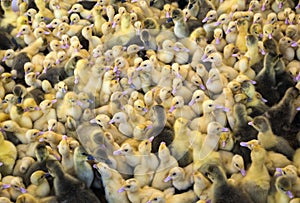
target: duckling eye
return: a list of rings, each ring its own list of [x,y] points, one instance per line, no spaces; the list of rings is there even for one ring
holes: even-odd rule
[[[212,13],[209,17],[213,17]]]
[[[210,104],[209,103],[208,107],[212,107],[214,105]]]
[[[179,102],[176,102],[176,104],[179,104]]]
[[[4,125],[3,128],[8,129],[8,126],[6,125]]]
[[[116,117],[116,119],[120,119],[120,117]]]
[[[175,172],[171,174],[173,175],[171,176],[176,176],[178,174]]]
[[[18,186],[14,185],[13,186],[14,188],[18,188]]]
[[[128,152],[128,149],[124,149],[125,152]]]
[[[291,41],[289,40],[286,42],[291,43]]]
[[[153,201],[157,201],[158,199],[159,198],[154,198]]]
[[[25,29],[24,27],[22,30],[23,32],[27,30]]]
[[[126,188],[130,188],[132,186],[128,185],[127,184]]]
[[[201,97],[199,96],[195,97],[198,99]]]

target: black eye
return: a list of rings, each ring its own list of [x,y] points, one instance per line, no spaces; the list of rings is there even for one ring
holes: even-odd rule
[[[128,149],[124,149],[125,152],[128,152]]]
[[[178,174],[175,172],[171,174],[173,175],[171,176],[176,176]]]
[[[210,104],[209,103],[208,107],[212,107],[214,105]]]

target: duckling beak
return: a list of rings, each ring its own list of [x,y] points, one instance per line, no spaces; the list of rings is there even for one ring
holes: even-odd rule
[[[24,188],[22,186],[20,189],[20,192],[24,194],[25,193],[28,191]]]
[[[195,103],[195,100],[193,98],[189,103],[188,105],[191,106]]]
[[[206,17],[201,21],[204,23],[208,21],[208,18]]]
[[[4,189],[10,188],[12,186],[9,184],[3,184],[2,187]]]
[[[169,19],[170,17],[170,12],[166,12],[166,18]]]
[[[246,176],[246,172],[245,169],[241,169],[240,171],[242,175],[242,176]]]
[[[165,183],[170,181],[171,180],[171,176],[167,176],[164,180]]]
[[[292,42],[291,46],[293,47],[297,47],[298,45],[299,44],[295,41],[293,42]]]
[[[93,120],[90,120],[91,125],[92,124],[96,124],[97,123],[96,119],[91,119]]]
[[[294,196],[291,191],[286,191],[286,193],[289,197],[290,199],[294,198]]]
[[[249,125],[253,126],[253,122],[251,121],[247,123],[249,124],[247,125]]]
[[[247,147],[250,145],[246,142],[240,142],[240,146]]]
[[[121,193],[125,191],[125,187],[120,187],[122,188],[118,189],[118,193]]]
[[[263,3],[262,6],[261,10],[264,11],[265,11],[266,7],[265,3],[264,5]]]
[[[114,150],[113,155],[121,155],[121,150],[120,149],[115,151]]]

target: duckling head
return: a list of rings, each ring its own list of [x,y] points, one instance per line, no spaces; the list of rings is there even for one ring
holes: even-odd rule
[[[5,51],[4,58],[3,57],[2,61],[6,61],[8,59],[13,59],[15,55],[15,51],[13,49],[9,49]]]
[[[138,190],[140,187],[139,181],[137,179],[133,178],[129,179],[127,179],[123,185],[118,191],[119,192],[127,191],[130,192],[134,192],[138,191]]]
[[[216,28],[214,31],[214,39],[216,40],[216,44],[220,44],[220,41],[223,37],[223,32],[221,28]]]
[[[244,165],[244,161],[242,156],[236,154],[236,156],[235,154],[232,158],[232,162],[234,169],[235,167],[238,172],[239,170],[244,177],[246,174],[245,168]]]
[[[183,20],[183,15],[182,11],[178,9],[174,9],[172,12],[172,16],[171,14],[172,19],[174,22],[178,21]]]
[[[217,11],[215,10],[210,10],[206,15],[204,19],[201,21],[204,23],[209,22],[207,23],[214,21],[212,20],[216,20],[218,17]]]
[[[224,127],[218,122],[213,121],[209,123],[207,127],[207,134],[210,135],[216,135],[220,136],[222,132],[227,132],[228,130],[229,129]]]
[[[169,182],[171,180],[180,180],[184,178],[185,174],[184,169],[180,167],[173,167],[169,172],[167,177],[164,180],[164,182]]]
[[[76,146],[74,153],[74,157],[76,157],[76,160],[83,161],[94,160],[94,157],[86,152],[86,151],[83,146],[78,146],[77,148]]]
[[[154,192],[156,193],[153,193],[147,202],[148,203],[165,203],[166,201],[166,197],[165,199],[164,194],[159,192]]]
[[[216,184],[218,183],[222,183],[226,181],[226,176],[224,171],[219,165],[210,163],[212,164],[205,164],[201,166],[198,170],[213,183]]]
[[[27,191],[25,188],[25,186],[21,178],[19,177],[15,177],[11,180],[10,184],[12,189],[19,191],[22,193],[26,193]]]
[[[138,148],[139,152],[143,155],[149,154],[150,153],[152,149],[152,145],[151,140],[152,138],[148,140],[144,140],[139,144]]]
[[[292,189],[292,182],[290,178],[285,176],[281,176],[276,179],[275,186],[278,192],[286,194],[288,197],[292,199],[294,196],[292,192],[291,193]]]
[[[30,179],[31,183],[35,185],[40,185],[45,179],[47,175],[47,173],[41,170],[39,170],[35,171],[35,172],[31,174]]]
[[[269,122],[267,118],[263,116],[256,116],[251,123],[250,121],[249,124],[250,125],[254,127],[254,128],[260,132],[265,132],[269,130],[270,130],[270,126]]]
[[[176,108],[182,108],[184,105],[184,100],[182,96],[176,96],[172,99],[171,104],[172,106],[171,107],[169,111],[169,112],[173,112]]]
[[[189,103],[190,106],[194,104],[195,103],[204,101],[206,95],[205,94],[203,90],[197,90],[195,91],[194,91],[191,101]]]

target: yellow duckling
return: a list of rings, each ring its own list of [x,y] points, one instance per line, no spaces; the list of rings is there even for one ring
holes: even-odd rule
[[[12,174],[14,165],[16,161],[17,155],[17,150],[15,146],[9,141],[5,140],[2,132],[0,132],[0,146],[2,150],[1,149],[0,156],[0,163],[1,161],[0,172],[1,174],[6,175]]]
[[[27,187],[27,192],[38,198],[47,197],[50,193],[50,186],[46,178],[47,173],[41,170],[36,170],[30,177],[30,181],[31,183],[32,184]]]
[[[183,117],[189,119],[189,120],[195,118],[196,116],[196,115],[190,106],[186,105],[185,104],[183,97],[178,95],[173,98],[171,102],[171,106],[169,110],[170,113],[176,118]]]
[[[11,200],[16,201],[17,198],[22,194],[27,192],[27,190],[25,188],[22,178],[20,177],[8,175],[2,178],[2,183],[8,184],[11,186],[8,189],[8,191],[10,195]]]
[[[238,33],[235,44],[241,53],[245,53],[247,50],[246,42],[245,42],[248,31],[249,23],[246,19],[239,19],[237,22],[237,27]]]
[[[214,44],[217,50],[217,51],[222,52],[227,43],[225,39],[223,37],[223,30],[220,28],[216,28],[215,30],[214,28],[214,32],[213,36],[214,38],[211,43]]]
[[[192,164],[190,164],[185,167],[186,168],[176,167],[172,168],[169,172],[167,177],[164,180],[165,182],[172,181],[172,184],[176,189],[181,190],[185,190],[189,188],[194,183],[193,178],[193,171]]]

